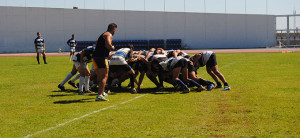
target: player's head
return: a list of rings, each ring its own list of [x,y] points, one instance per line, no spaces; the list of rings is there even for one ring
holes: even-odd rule
[[[73,35],[72,33],[72,39],[76,38],[75,37],[74,33]]]
[[[130,48],[132,51],[134,48],[134,46],[132,44],[128,44],[127,48]]]
[[[156,49],[155,48],[151,48],[150,51],[150,52],[154,52]]]
[[[113,36],[114,34],[117,30],[117,24],[113,23],[110,23],[108,26],[107,31],[111,33]]]
[[[39,32],[37,32],[37,36],[40,37],[41,37],[41,33]]]

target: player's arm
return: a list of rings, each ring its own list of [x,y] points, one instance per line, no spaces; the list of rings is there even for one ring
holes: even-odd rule
[[[37,49],[37,44],[36,39],[34,42],[36,53],[38,52]]]
[[[145,61],[148,63],[149,62],[148,59],[152,54],[152,52],[148,52],[145,58]]]
[[[75,43],[74,47],[76,47],[78,43],[77,42],[76,40]]]
[[[175,59],[176,58],[177,58],[178,53],[175,51],[172,52],[172,53]]]
[[[46,52],[44,40],[43,42],[44,54]]]
[[[35,47],[36,53],[38,53],[37,49],[37,45],[35,43]]]
[[[70,40],[68,40],[67,43],[68,46],[70,46]]]
[[[104,37],[105,41],[105,47],[110,50],[114,50],[115,48],[112,44],[112,35],[109,33],[105,33]]]
[[[200,54],[196,54],[194,57],[194,65],[197,64],[202,55]]]

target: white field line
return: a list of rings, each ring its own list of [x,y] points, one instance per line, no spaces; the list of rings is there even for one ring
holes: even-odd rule
[[[134,98],[126,101],[119,104],[117,104],[107,107],[100,109],[84,115],[77,118],[75,118],[60,124],[58,124],[55,126],[39,131],[32,134],[30,134],[24,137],[24,138],[28,138],[42,133],[52,130],[65,125],[69,123],[74,122],[74,121],[82,119],[91,115],[99,112],[102,111],[115,107],[118,105],[125,104],[134,100],[142,97],[146,95],[146,94],[142,95],[141,95]]]

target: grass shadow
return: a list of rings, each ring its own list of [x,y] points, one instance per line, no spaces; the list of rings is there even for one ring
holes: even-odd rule
[[[73,92],[74,93],[78,93],[78,90],[70,89],[66,89],[65,91],[57,90],[51,91],[54,92],[64,92],[68,93]]]
[[[70,96],[74,96],[76,94],[69,95],[71,94],[67,95],[62,94],[58,94],[56,95],[48,95],[48,97],[59,97]]]
[[[91,101],[86,101],[88,100],[95,99],[93,98],[87,98],[89,99],[85,99],[73,100],[69,100],[55,101],[54,104],[66,104],[79,103],[84,103],[93,102]]]

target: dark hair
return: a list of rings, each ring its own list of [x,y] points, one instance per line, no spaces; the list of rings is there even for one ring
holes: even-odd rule
[[[134,46],[132,44],[128,44],[127,48],[134,49]]]
[[[75,36],[75,34],[72,34],[72,36]]]
[[[113,23],[110,23],[108,26],[107,31],[110,31],[114,29],[115,28],[117,28],[117,24]]]
[[[39,33],[41,32],[37,32],[37,36]]]

